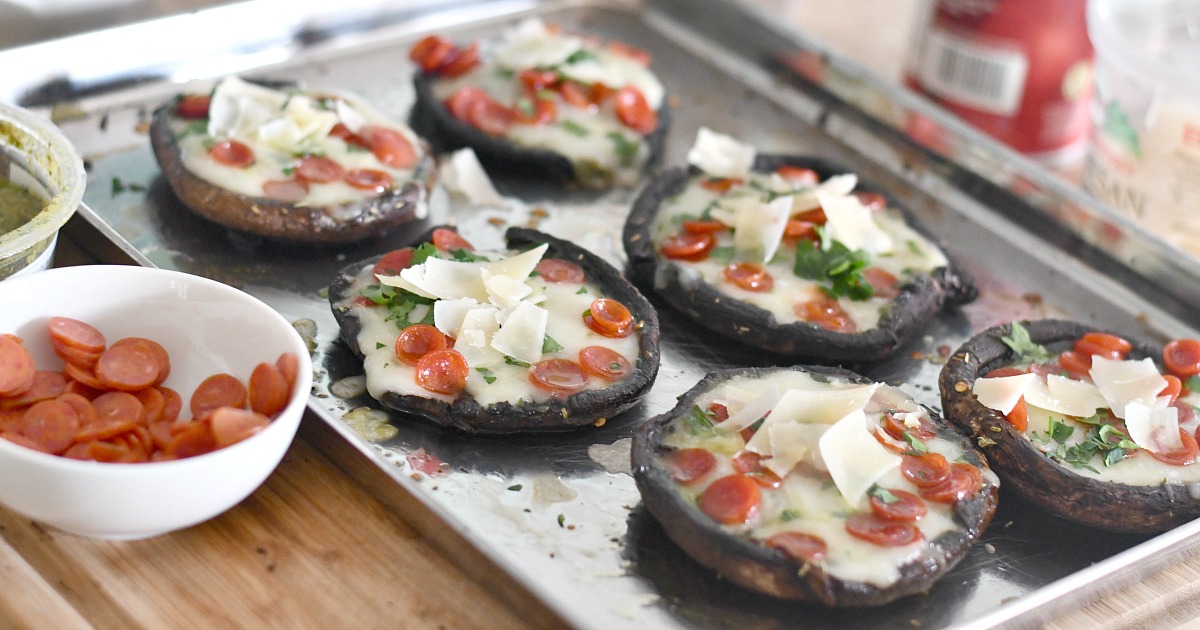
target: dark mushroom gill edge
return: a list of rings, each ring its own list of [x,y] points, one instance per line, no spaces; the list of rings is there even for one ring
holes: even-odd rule
[[[646,422],[639,427],[633,438],[632,459],[635,480],[646,506],[674,542],[695,559],[738,585],[780,598],[813,601],[836,607],[860,607],[881,605],[907,595],[926,592],[964,557],[970,545],[983,533],[996,508],[998,489],[985,475],[983,490],[972,498],[956,502],[954,510],[960,529],[948,532],[931,541],[928,555],[900,567],[901,578],[893,584],[883,588],[864,583],[844,580],[828,574],[817,564],[803,565],[753,541],[730,533],[683,498],[662,463],[668,448],[663,446],[663,431],[672,421],[686,413],[702,394],[735,377],[764,375],[774,371],[787,369],[847,379],[856,383],[870,383],[869,379],[843,369],[817,366],[796,366],[788,368],[747,368],[712,372],[682,396],[675,408]],[[967,440],[930,411],[939,436],[961,445],[966,462],[986,470],[987,462]]]
[[[926,275],[920,275],[901,287],[901,291],[876,328],[852,333],[835,332],[804,322],[781,324],[765,309],[732,298],[705,282],[684,281],[679,273],[680,265],[660,258],[653,242],[654,226],[663,201],[683,190],[690,176],[687,170],[678,167],[669,169],[650,181],[635,200],[623,233],[624,246],[629,260],[630,278],[646,291],[653,290],[674,307],[710,330],[739,342],[780,355],[819,362],[870,361],[885,358],[921,330],[928,320],[945,306],[969,303],[975,299],[978,292],[973,282],[953,262]],[[771,172],[785,164],[814,169],[823,180],[834,175],[854,171],[825,160],[808,156],[758,155],[753,168],[759,172]],[[899,209],[911,227],[926,235],[911,215],[882,191],[861,182],[857,189],[884,194],[890,207]]]
[[[567,397],[517,406],[506,402],[483,407],[464,392],[451,403],[419,396],[387,393],[379,400],[384,406],[403,413],[412,414],[439,425],[473,433],[501,433],[525,431],[555,431],[593,425],[600,419],[609,419],[633,407],[648,392],[656,377],[659,365],[659,324],[656,313],[645,298],[609,263],[573,243],[531,229],[509,228],[506,233],[507,246],[516,249],[542,243],[550,244],[545,256],[570,260],[583,268],[590,282],[598,286],[607,297],[615,298],[627,306],[634,317],[639,351],[630,377],[603,389],[589,389]],[[363,356],[356,340],[362,326],[351,310],[340,303],[353,296],[353,279],[367,265],[377,261],[378,257],[345,267],[329,288],[329,299],[344,339],[358,356]],[[412,244],[430,241],[431,230]]]
[[[987,329],[971,338],[952,354],[940,374],[939,387],[946,417],[973,440],[986,438],[984,452],[1007,489],[1052,514],[1089,527],[1120,533],[1151,533],[1164,531],[1200,516],[1200,499],[1191,496],[1183,484],[1136,486],[1093,479],[1074,472],[1072,468],[1048,458],[1009,423],[1002,414],[979,403],[972,391],[975,380],[991,370],[1011,364],[1015,359],[1014,354],[999,338],[1011,334],[1011,323]],[[1072,342],[1088,332],[1105,331],[1081,323],[1059,320],[1022,322],[1034,342],[1048,346]],[[1151,357],[1160,363],[1161,349],[1151,344],[1136,343],[1131,358]]]

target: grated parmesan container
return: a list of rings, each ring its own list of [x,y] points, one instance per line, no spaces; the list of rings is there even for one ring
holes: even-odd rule
[[[1200,0],[1091,0],[1088,7],[1088,28],[1096,50],[1096,96],[1093,108],[1094,132],[1084,171],[1084,187],[1101,201],[1130,216],[1170,242],[1200,255]]]
[[[41,210],[12,229],[0,232],[0,280],[32,273],[45,269],[50,265],[59,230],[73,214],[79,205],[84,191],[86,178],[81,157],[73,146],[53,124],[27,110],[0,102],[0,179],[29,190],[46,202]],[[13,210],[0,205],[0,220],[12,215]]]

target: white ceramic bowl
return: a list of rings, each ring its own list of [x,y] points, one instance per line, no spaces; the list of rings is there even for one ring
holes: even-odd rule
[[[148,337],[162,344],[172,357],[172,371],[165,384],[183,395],[185,419],[191,393],[206,376],[225,371],[245,381],[259,362],[274,362],[282,352],[291,352],[300,358],[300,369],[290,403],[267,428],[243,441],[211,453],[177,461],[130,464],[84,462],[34,451],[0,439],[0,503],[33,519],[76,534],[109,539],[144,538],[191,526],[224,512],[254,491],[276,467],[295,435],[311,389],[312,367],[305,343],[287,320],[256,298],[218,282],[178,272],[130,266],[83,266],[54,269],[0,282],[0,331],[21,336],[41,369],[61,369],[62,363],[51,351],[46,325],[51,316],[64,316],[82,320],[98,328],[110,343],[126,336]]]

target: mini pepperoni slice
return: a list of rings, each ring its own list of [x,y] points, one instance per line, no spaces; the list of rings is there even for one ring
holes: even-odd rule
[[[726,281],[744,290],[754,292],[768,292],[774,287],[774,280],[768,271],[760,264],[742,261],[729,264],[723,270],[723,276]]]
[[[85,426],[98,420],[98,413],[90,400],[80,395],[74,393],[66,392],[59,396],[57,400],[71,406],[75,411],[78,417],[81,426]]]
[[[417,42],[410,50],[410,59],[419,65],[424,72],[432,72],[440,66],[445,59],[455,47],[451,42],[437,35],[429,35]]]
[[[569,396],[586,388],[588,384],[588,376],[581,365],[568,359],[554,358],[541,361],[533,365],[529,373],[529,379],[532,384],[555,397]]]
[[[922,415],[911,416],[889,411],[884,414],[882,421],[884,427],[890,435],[898,440],[905,440],[904,433],[923,441],[934,438],[937,434],[935,426]]]
[[[360,130],[359,134],[365,139],[369,148],[379,162],[389,167],[399,169],[409,169],[417,162],[418,156],[412,144],[404,134],[395,129],[378,126],[368,125]]]
[[[251,410],[269,418],[283,410],[288,405],[290,388],[283,373],[276,365],[269,363],[260,363],[254,369],[248,381],[248,402]]]
[[[256,160],[254,152],[249,146],[236,140],[227,139],[215,143],[209,151],[213,159],[220,164],[237,168],[246,168],[254,164]]]
[[[1106,333],[1090,332],[1085,334],[1073,344],[1073,349],[1077,352],[1093,356],[1098,355],[1113,360],[1124,360],[1128,353],[1132,351],[1132,344],[1127,340],[1119,336]]]
[[[83,368],[71,363],[66,363],[63,368],[63,374],[68,378],[90,389],[103,391],[109,389],[97,379],[92,369]]]
[[[44,400],[33,405],[26,410],[19,424],[19,432],[24,436],[40,444],[46,452],[58,454],[62,452],[74,442],[79,426],[79,416],[70,404],[57,400]]]
[[[7,397],[19,394],[27,390],[33,386],[36,371],[34,359],[18,338],[12,335],[0,335],[0,397]]]
[[[712,233],[694,233],[685,232],[668,236],[659,245],[659,252],[668,259],[696,262],[706,259],[716,244],[716,240]]]
[[[1178,339],[1168,342],[1164,347],[1162,353],[1164,364],[1168,371],[1184,380],[1200,373],[1200,340],[1192,339]]]
[[[295,175],[304,181],[320,183],[332,183],[341,180],[345,174],[345,169],[341,164],[325,156],[310,155],[301,157],[295,165]]]
[[[102,390],[97,389],[68,377],[67,385],[63,393],[70,393],[78,395],[90,401],[102,393]]]
[[[558,115],[556,102],[548,98],[540,98],[536,94],[531,97],[521,98],[514,109],[515,121],[527,125],[546,125],[554,122]]]
[[[1016,376],[1028,373],[1026,370],[1011,366],[1005,366],[988,371],[984,376],[987,378],[991,378],[1012,376]]]
[[[587,373],[610,380],[619,380],[624,378],[632,372],[633,368],[629,360],[613,349],[603,346],[588,346],[579,351],[579,363]]]
[[[616,111],[618,119],[626,126],[644,136],[653,132],[658,127],[658,114],[651,107],[642,92],[634,86],[627,85],[619,90],[616,95]]]
[[[254,411],[227,407],[222,407],[214,410],[207,418],[216,448],[222,448],[246,439],[266,428],[271,423],[266,415]]]
[[[649,66],[652,61],[652,56],[646,51],[621,42],[614,41],[607,44],[608,49],[615,53],[631,59],[644,66]]]
[[[906,491],[895,489],[888,489],[883,492],[876,492],[871,494],[868,501],[870,507],[875,514],[887,520],[903,522],[914,522],[924,517],[927,513],[927,507],[922,499],[916,495]]]
[[[791,531],[785,531],[772,535],[764,541],[764,545],[780,552],[784,555],[802,564],[809,562],[820,561],[829,550],[826,541],[818,536],[801,532]]]
[[[920,496],[927,501],[952,504],[959,500],[975,495],[982,487],[982,472],[973,465],[962,463],[952,463],[950,469],[950,473],[947,480],[938,485],[920,489]]]
[[[586,274],[581,266],[571,261],[557,258],[542,258],[535,267],[541,278],[550,283],[559,283],[580,284],[586,280]]]
[[[455,91],[444,103],[452,116],[461,121],[469,123],[469,111],[474,104],[482,100],[491,99],[484,90],[471,86],[465,86]]]
[[[793,308],[797,316],[802,320],[834,332],[855,332],[858,328],[849,315],[841,306],[836,299],[825,297],[815,299],[798,304]]]
[[[474,251],[474,246],[464,237],[454,230],[446,228],[436,228],[431,235],[431,242],[438,250],[448,253],[457,250]]]
[[[586,86],[578,82],[568,80],[564,80],[558,86],[557,90],[564,103],[576,108],[594,110],[596,109],[596,103],[593,102],[590,91]]]
[[[1200,450],[1194,437],[1183,429],[1179,429],[1182,446],[1175,451],[1159,453],[1145,449],[1153,458],[1173,466],[1185,466],[1194,463],[1197,459],[1198,454]]]
[[[52,317],[47,325],[51,341],[85,353],[101,353],[106,347],[106,339],[100,331],[87,323],[66,317]]]
[[[89,371],[93,370],[103,351],[95,352],[89,352],[52,340],[51,344],[53,352],[66,363],[70,363]]]
[[[165,449],[167,454],[177,458],[186,458],[204,454],[215,450],[216,442],[208,423],[199,421],[176,423],[171,429],[170,441]]]
[[[713,234],[726,231],[729,228],[723,222],[715,220],[686,220],[681,223],[681,228],[685,233],[698,234],[702,234],[706,233]]]
[[[887,207],[887,200],[885,196],[879,193],[860,191],[854,193],[860,202],[869,209],[875,211],[880,211]]]
[[[245,408],[247,399],[247,389],[239,379],[227,373],[218,373],[208,377],[198,385],[191,398],[189,407],[193,418],[200,419],[208,412],[219,407],[227,406],[237,408]]]
[[[709,177],[705,177],[700,180],[701,187],[712,192],[723,193],[727,192],[735,186],[740,185],[745,181],[741,178]],[[724,225],[718,221],[705,223],[717,223],[724,227]],[[693,230],[689,230],[684,226],[685,231],[690,232],[694,232]],[[710,230],[714,232],[720,230]]]
[[[0,438],[29,449],[44,453],[48,453],[44,446],[38,442],[18,433],[9,431],[0,433]]]
[[[1170,404],[1174,402],[1181,394],[1183,388],[1182,381],[1177,377],[1171,374],[1162,375],[1167,382],[1163,389],[1157,394],[1160,397],[1167,396],[1170,400]]]
[[[97,413],[98,421],[116,420],[129,421],[133,425],[145,423],[146,417],[145,408],[137,397],[130,392],[106,392],[91,402]]]
[[[775,172],[792,183],[813,186],[819,183],[820,179],[818,173],[814,170],[808,168],[792,165],[785,165],[778,168]]]
[[[917,455],[903,455],[901,462],[901,471],[904,477],[919,488],[928,488],[937,486],[945,482],[950,476],[950,464],[944,455],[933,452],[928,452]]]
[[[309,190],[306,182],[296,178],[265,180],[262,185],[263,197],[284,203],[298,203],[308,196]]]
[[[381,193],[393,187],[393,180],[390,174],[380,170],[374,169],[353,169],[347,171],[344,180],[349,186],[361,190],[366,190]]]
[[[153,423],[161,420],[166,401],[162,391],[154,387],[150,387],[133,393],[142,405],[144,412],[144,423]]]
[[[584,316],[585,324],[592,330],[601,335],[614,338],[627,336],[632,332],[633,324],[633,316],[626,306],[619,301],[611,298],[599,298],[594,300]]]
[[[1024,397],[1021,397],[1005,417],[1008,421],[1018,431],[1024,433],[1028,428],[1029,423],[1028,416],[1028,409]]]
[[[893,274],[879,267],[870,267],[863,270],[862,275],[867,282],[872,288],[876,297],[891,299],[899,295],[899,291],[897,285],[898,279]]]
[[[174,422],[179,416],[182,410],[183,402],[182,396],[174,389],[167,387],[158,387],[159,391],[163,394],[164,400],[164,405],[160,417],[160,421],[170,422]]]
[[[160,383],[170,371],[169,356],[160,344],[148,339],[131,337],[119,340],[107,349],[96,364],[95,373],[96,378],[105,388],[123,391],[135,391]]]
[[[722,524],[737,524],[744,523],[758,511],[761,501],[760,485],[745,475],[730,475],[716,480],[701,493],[699,500],[699,506],[702,512]]]
[[[0,399],[0,408],[14,408],[33,404],[40,401],[52,399],[57,397],[66,391],[67,378],[61,373],[54,371],[40,370],[35,372],[32,386],[22,393],[16,396]]]
[[[473,102],[468,106],[466,122],[486,134],[495,137],[503,136],[512,126],[516,122],[515,114],[508,108],[486,96]]]
[[[300,364],[298,357],[294,353],[284,352],[277,358],[276,365],[285,378],[288,388],[289,398],[299,376]]]
[[[695,483],[716,468],[717,460],[714,454],[707,450],[700,448],[682,448],[670,452],[665,459],[665,465],[668,473],[677,483],[688,485]]]
[[[848,533],[855,537],[883,547],[896,547],[906,545],[923,540],[924,536],[920,529],[911,523],[901,522],[885,519],[873,513],[857,513],[849,517],[845,524],[845,528]]]
[[[400,271],[404,270],[411,266],[411,262],[414,256],[415,252],[412,248],[402,248],[384,254],[375,264],[372,269],[372,273],[376,275],[398,275]]]
[[[414,324],[407,327],[399,333],[394,346],[396,357],[405,364],[415,366],[427,354],[434,351],[446,349],[448,345],[446,337],[438,328],[427,324]]]
[[[479,65],[480,59],[478,44],[473,42],[469,46],[452,50],[437,68],[437,73],[448,78],[460,77]]]
[[[1059,365],[1072,376],[1078,379],[1090,379],[1091,355],[1085,354],[1071,350],[1060,353],[1057,361]]]
[[[175,110],[176,115],[182,118],[192,120],[204,119],[209,117],[209,110],[211,102],[211,96],[207,94],[188,94],[180,97],[176,105]]]
[[[422,356],[416,367],[416,381],[418,385],[432,392],[448,395],[454,395],[465,389],[470,368],[465,358],[458,351],[451,349],[442,349],[430,352]]]

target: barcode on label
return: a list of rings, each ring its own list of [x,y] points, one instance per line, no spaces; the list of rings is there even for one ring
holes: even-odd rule
[[[1028,69],[1028,59],[1019,51],[989,46],[932,28],[924,42],[918,62],[917,74],[923,88],[933,94],[988,113],[1009,116],[1015,113],[1020,103]]]

